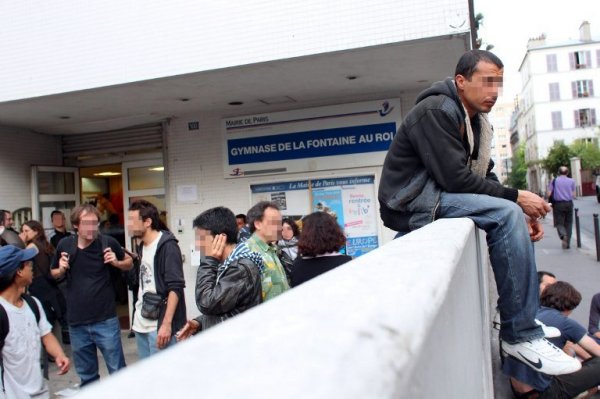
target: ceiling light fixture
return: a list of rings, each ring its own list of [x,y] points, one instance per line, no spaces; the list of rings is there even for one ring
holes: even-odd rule
[[[107,171],[109,172],[101,172],[92,174],[95,176],[102,177],[120,176],[122,174],[118,172],[113,172]]]
[[[164,166],[160,166],[156,167],[154,167],[147,169],[150,171],[164,171]]]

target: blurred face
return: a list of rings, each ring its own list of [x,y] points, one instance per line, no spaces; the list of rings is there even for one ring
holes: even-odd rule
[[[23,268],[19,269],[17,273],[21,280],[23,284],[23,285],[27,286],[31,284],[33,280],[33,262],[34,261],[31,260],[23,262]]]
[[[264,213],[263,217],[261,221],[255,221],[256,234],[265,242],[269,243],[276,241],[279,237],[282,227],[282,218],[281,214],[277,209],[271,208],[267,208]]]
[[[128,232],[130,236],[138,238],[142,238],[146,230],[147,225],[151,225],[151,221],[152,220],[148,219],[144,222],[141,217],[138,210],[128,211],[127,228]]]
[[[21,235],[20,235],[24,241],[28,243],[32,241],[38,234],[36,231],[32,230],[29,226],[25,225],[23,225],[21,229]]]
[[[210,231],[200,228],[195,228],[195,244],[196,250],[200,251],[202,255],[205,255],[208,247],[209,249],[211,245],[214,238]]]
[[[498,68],[495,64],[484,61],[479,61],[476,66],[476,70],[469,80],[461,75],[456,75],[455,80],[460,99],[471,117],[478,113],[486,113],[490,112],[498,97],[503,84],[503,68]]]
[[[7,228],[13,227],[14,223],[11,212],[6,212],[5,215],[4,226]]]
[[[93,213],[82,212],[80,219],[79,225],[75,226],[77,229],[79,237],[87,241],[93,241],[98,235],[98,226],[99,222],[97,216]]]
[[[52,224],[55,229],[63,229],[65,226],[65,216],[61,213],[57,213],[52,216]]]
[[[245,223],[243,219],[241,218],[236,218],[236,222],[238,230],[240,230],[243,226],[244,228]]]
[[[290,240],[294,236],[292,227],[287,223],[283,223],[282,227],[282,231],[281,234],[283,239],[286,240]]]

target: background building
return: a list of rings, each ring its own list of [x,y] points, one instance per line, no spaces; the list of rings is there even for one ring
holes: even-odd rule
[[[193,217],[211,207],[222,205],[244,214],[257,199],[278,200],[286,216],[302,216],[321,206],[334,211],[352,239],[349,249],[359,256],[394,237],[379,221],[376,190],[384,157],[395,130],[421,90],[453,73],[459,55],[472,47],[473,3],[467,0],[396,1],[312,0],[299,2],[263,1],[199,2],[192,0],[157,2],[106,0],[86,4],[73,0],[6,2],[0,20],[2,25],[0,75],[0,135],[2,142],[0,208],[15,210],[18,217],[39,219],[49,228],[49,213],[56,208],[68,211],[81,201],[110,202],[120,221],[132,200],[145,197],[166,213],[166,221],[175,234],[184,254],[188,301],[194,303],[193,290],[199,257],[194,248]]]
[[[590,23],[584,21],[580,27],[580,35],[579,40],[563,43],[548,43],[545,35],[529,40],[526,53],[519,69],[523,86],[518,107],[516,126],[520,141],[525,143],[525,160],[529,164],[527,177],[530,190],[534,192],[544,192],[549,178],[538,162],[544,159],[555,142],[561,141],[568,145],[579,139],[586,140],[596,145],[599,132],[597,116],[600,109],[600,96],[595,88],[600,87],[600,39],[592,38]]]
[[[494,132],[492,144],[492,158],[495,164],[494,171],[501,183],[505,184],[511,169],[511,164],[512,152],[510,140],[511,136],[510,129],[511,116],[514,109],[514,103],[497,103],[488,115],[490,122],[493,126]]]

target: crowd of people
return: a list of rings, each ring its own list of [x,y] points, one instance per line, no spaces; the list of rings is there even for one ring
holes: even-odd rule
[[[229,208],[219,207],[206,210],[194,219],[195,243],[202,255],[196,278],[195,297],[200,316],[186,321],[185,286],[182,255],[177,240],[164,223],[156,206],[144,199],[131,204],[127,216],[127,232],[135,243],[133,251],[128,250],[104,229],[98,207],[88,203],[75,207],[69,216],[74,232],[67,231],[65,214],[57,210],[50,215],[54,230],[49,241],[41,222],[30,220],[21,225],[21,231],[2,243],[0,256],[0,297],[13,304],[0,303],[7,309],[9,322],[16,326],[15,311],[27,320],[32,336],[41,339],[51,360],[57,364],[61,373],[69,370],[71,364],[51,330],[60,326],[63,345],[71,345],[74,366],[83,387],[99,379],[98,351],[102,352],[109,374],[126,367],[116,309],[114,283],[111,274],[115,269],[126,273],[134,291],[131,331],[136,341],[138,358],[143,359],[223,321],[351,260],[349,256],[340,253],[345,244],[345,236],[336,219],[324,212],[312,213],[301,220],[302,230],[292,218],[283,219],[277,203],[264,201],[257,203],[244,214],[235,215]],[[4,362],[4,388],[9,398],[48,397],[48,385],[35,369],[40,357],[33,352],[16,364]],[[17,339],[18,329],[9,329],[4,352],[16,350],[9,343]],[[40,309],[30,311],[23,304],[33,296]],[[35,373],[34,380],[22,374],[24,370]],[[4,217],[2,225],[11,228],[9,220]]]
[[[343,254],[344,234],[331,212],[319,203],[320,210],[301,219],[301,230],[294,220],[283,220],[277,203],[263,201],[252,206],[244,216],[223,207],[209,208],[194,219],[195,244],[202,255],[196,278],[195,299],[200,315],[186,321],[185,286],[182,256],[176,239],[166,228],[155,205],[140,199],[128,209],[127,230],[136,242],[135,251],[128,253],[117,240],[106,234],[97,234],[101,213],[94,205],[86,204],[73,208],[70,219],[75,235],[68,235],[57,213],[54,233],[65,236],[51,246],[37,223],[25,224],[20,234],[13,230],[10,214],[2,210],[0,230],[0,309],[5,309],[10,323],[20,327],[10,329],[4,341],[4,379],[4,387],[10,398],[47,397],[47,388],[34,362],[40,341],[64,373],[71,365],[52,333],[47,317],[66,324],[76,370],[83,386],[99,379],[97,350],[101,350],[110,374],[125,366],[110,271],[134,271],[137,281],[132,330],[141,359],[252,308],[351,260]],[[499,332],[503,357],[503,372],[509,377],[514,394],[520,398],[567,398],[593,394],[599,383],[600,296],[593,297],[589,331],[567,317],[582,299],[576,289],[546,273],[538,277],[533,244],[545,235],[540,221],[551,209],[551,205],[535,193],[503,186],[493,172],[491,153],[493,130],[487,117],[496,102],[503,80],[503,62],[489,51],[471,50],[460,56],[453,77],[436,83],[418,95],[416,105],[407,112],[390,146],[382,168],[378,190],[379,209],[384,226],[396,231],[398,237],[443,218],[467,218],[486,233],[490,262],[498,289]],[[552,186],[559,235],[565,250],[570,248],[570,220],[562,216],[572,213],[573,186],[564,168]],[[15,335],[21,328],[28,329],[29,339],[38,341],[27,350],[27,356],[15,356]],[[39,302],[25,294],[27,290],[40,292]],[[61,292],[65,296],[66,318],[58,298]]]

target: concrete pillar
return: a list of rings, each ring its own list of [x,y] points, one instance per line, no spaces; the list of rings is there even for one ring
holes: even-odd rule
[[[574,157],[570,158],[570,165],[571,175],[574,180],[575,180],[576,186],[576,194],[578,197],[582,195],[582,191],[581,170],[581,161],[579,157]]]

